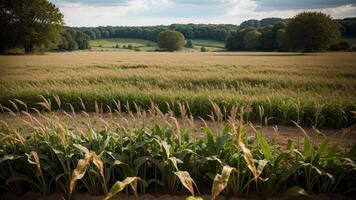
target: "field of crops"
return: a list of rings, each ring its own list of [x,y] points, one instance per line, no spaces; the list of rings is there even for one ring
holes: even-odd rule
[[[155,51],[158,47],[156,42],[154,42],[147,40],[127,38],[111,38],[109,39],[102,39],[92,40],[90,41],[91,51],[127,51],[141,51]],[[183,51],[200,51],[201,46],[202,47],[206,47],[207,51],[224,51],[224,42],[220,41],[208,40],[192,40],[193,44],[193,48],[184,48]],[[130,45],[133,47],[130,49],[126,48]]]
[[[92,195],[101,195],[104,199],[112,199],[118,192],[133,193],[137,200],[137,193],[179,194],[185,196],[193,195],[189,199],[197,199],[201,195],[208,195],[213,200],[220,196],[233,197],[265,198],[269,196],[275,196],[282,199],[308,195],[314,193],[337,193],[349,196],[351,200],[356,191],[356,147],[354,143],[349,147],[330,144],[328,137],[316,143],[317,131],[310,135],[306,134],[299,140],[288,140],[287,144],[282,146],[277,142],[279,133],[276,128],[274,138],[267,140],[260,128],[247,123],[250,108],[234,105],[228,115],[228,120],[223,127],[216,129],[210,127],[206,124],[202,129],[206,137],[198,138],[192,136],[197,130],[193,124],[193,116],[188,113],[187,107],[181,105],[179,123],[172,109],[164,114],[156,105],[152,105],[149,111],[121,110],[119,103],[108,112],[109,118],[103,119],[103,111],[97,104],[94,116],[103,127],[102,129],[95,128],[89,118],[89,114],[85,111],[87,106],[83,103],[81,113],[62,111],[62,100],[56,97],[54,102],[42,97],[37,113],[28,113],[29,106],[23,102],[14,99],[13,112],[9,110],[9,118],[22,117],[21,123],[9,124],[0,120],[0,182],[0,192],[12,192],[20,196],[28,191],[45,195],[51,193],[60,193],[59,200],[63,197],[67,199],[76,198],[76,194],[86,192]],[[215,121],[221,120],[221,111],[217,107],[214,112]],[[127,115],[141,122],[131,127]],[[80,117],[83,127],[73,126],[73,122]],[[247,127],[253,128],[253,135],[247,135]],[[56,113],[52,112],[54,106],[60,109]],[[68,118],[64,120],[59,115],[64,115]],[[122,118],[118,122],[117,117]],[[339,138],[347,136],[343,134]]]
[[[87,106],[87,111],[94,111],[96,102],[105,110],[107,105],[114,107],[114,101],[120,101],[123,109],[127,102],[134,109],[134,103],[146,110],[153,102],[158,105],[161,110],[166,111],[170,106],[176,113],[179,109],[177,102],[188,103],[189,111],[193,116],[208,119],[213,109],[212,102],[216,102],[223,111],[223,118],[230,111],[233,104],[243,105],[252,104],[252,111],[249,117],[251,121],[260,122],[262,112],[264,121],[270,124],[291,124],[292,120],[304,126],[331,127],[335,128],[348,126],[356,121],[351,116],[351,111],[355,110],[356,100],[356,53],[306,54],[250,53],[155,53],[141,52],[129,53],[121,52],[104,53],[90,52],[77,52],[75,53],[57,53],[35,56],[0,56],[0,104],[7,107],[12,107],[9,100],[18,99],[23,101],[32,107],[36,107],[36,103],[42,99],[38,95],[53,98],[54,94],[60,97],[66,110],[70,110],[70,104],[76,109],[81,109],[79,96]]]

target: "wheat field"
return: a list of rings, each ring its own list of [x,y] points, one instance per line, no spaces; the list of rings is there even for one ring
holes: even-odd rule
[[[113,100],[120,100],[123,104],[128,103],[133,107],[134,102],[143,108],[147,108],[154,101],[163,111],[168,109],[167,103],[175,109],[176,102],[186,102],[191,113],[195,116],[207,117],[212,111],[211,101],[215,102],[223,109],[229,110],[233,104],[243,105],[251,103],[253,110],[250,117],[254,121],[258,121],[260,112],[259,107],[263,108],[264,115],[268,117],[271,123],[284,124],[289,124],[292,120],[307,126],[313,125],[323,127],[331,127],[335,128],[347,126],[354,122],[350,112],[356,109],[356,53],[332,53],[310,54],[280,53],[210,53],[188,52],[173,53],[141,52],[73,52],[69,53],[49,53],[44,55],[0,56],[0,102],[3,106],[12,107],[8,100],[19,99],[33,107],[41,100],[40,95],[50,98],[57,94],[62,100],[64,105],[72,104],[76,108],[80,108],[79,96],[87,106],[88,111],[93,111],[95,102],[105,108],[114,105]]]

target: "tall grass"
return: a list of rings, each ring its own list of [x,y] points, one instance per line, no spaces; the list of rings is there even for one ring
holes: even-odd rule
[[[6,107],[12,107],[8,100],[19,99],[33,107],[41,100],[40,95],[53,99],[53,94],[58,95],[62,101],[62,108],[69,111],[69,103],[77,110],[81,108],[79,96],[87,106],[87,111],[95,111],[95,101],[100,105],[114,107],[113,99],[129,103],[130,107],[134,107],[134,102],[144,109],[148,109],[152,100],[163,111],[167,111],[167,101],[174,111],[178,110],[177,102],[188,102],[192,114],[196,117],[208,118],[213,110],[210,101],[216,102],[221,110],[225,107],[228,113],[234,104],[245,105],[251,102],[254,109],[250,114],[250,121],[261,122],[259,108],[263,108],[265,117],[269,118],[269,123],[288,124],[293,120],[304,126],[333,127],[345,127],[355,122],[349,111],[356,110],[356,89],[355,68],[347,66],[308,66],[304,65],[298,66],[282,65],[270,66],[228,66],[224,65],[208,66],[185,66],[177,67],[173,66],[139,65],[108,65],[51,67],[41,66],[37,67],[33,66],[5,67],[1,68],[0,85],[0,104]],[[322,106],[315,125],[316,118],[315,114],[321,104]],[[52,109],[58,109],[55,105]]]

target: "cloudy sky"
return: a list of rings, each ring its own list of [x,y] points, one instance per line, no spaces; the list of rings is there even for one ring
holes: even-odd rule
[[[356,16],[356,0],[49,0],[58,6],[64,15],[66,25],[71,26],[95,26],[118,25],[165,25],[175,23],[212,23],[239,24],[243,21],[249,19],[260,19],[268,17],[280,17],[285,18],[294,16],[298,12],[306,10],[315,10],[325,12],[335,18],[340,18]]]

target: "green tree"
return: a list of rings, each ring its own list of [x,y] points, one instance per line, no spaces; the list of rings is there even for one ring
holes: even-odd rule
[[[257,30],[252,30],[248,32],[247,32],[243,38],[244,45],[247,50],[257,50],[261,45],[261,39],[262,33]]]
[[[304,12],[295,16],[288,24],[286,29],[286,33],[288,45],[291,50],[301,51],[308,52],[315,52],[322,51],[328,48],[332,44],[338,40],[340,35],[339,26],[331,17],[327,15],[320,12]]]
[[[192,40],[187,40],[185,47],[190,48],[194,47],[193,46],[193,44]]]
[[[287,42],[286,33],[285,29],[279,29],[277,32],[277,50],[280,51],[286,51],[288,50],[288,46]]]
[[[55,5],[45,0],[1,0],[0,15],[0,23],[4,29],[1,30],[2,34],[0,34],[0,43],[2,43],[5,48],[23,47],[26,53],[32,52],[35,47],[47,47],[58,43],[61,38],[61,33],[63,30],[63,16]]]
[[[185,38],[182,33],[172,30],[164,30],[166,31],[161,32],[158,37],[158,46],[163,49],[166,49],[170,51],[181,50],[183,47],[185,43]]]
[[[230,33],[226,40],[225,44],[225,48],[230,51],[244,50],[245,48],[243,40],[244,36],[246,32],[246,30],[244,29],[237,32],[234,32]]]

